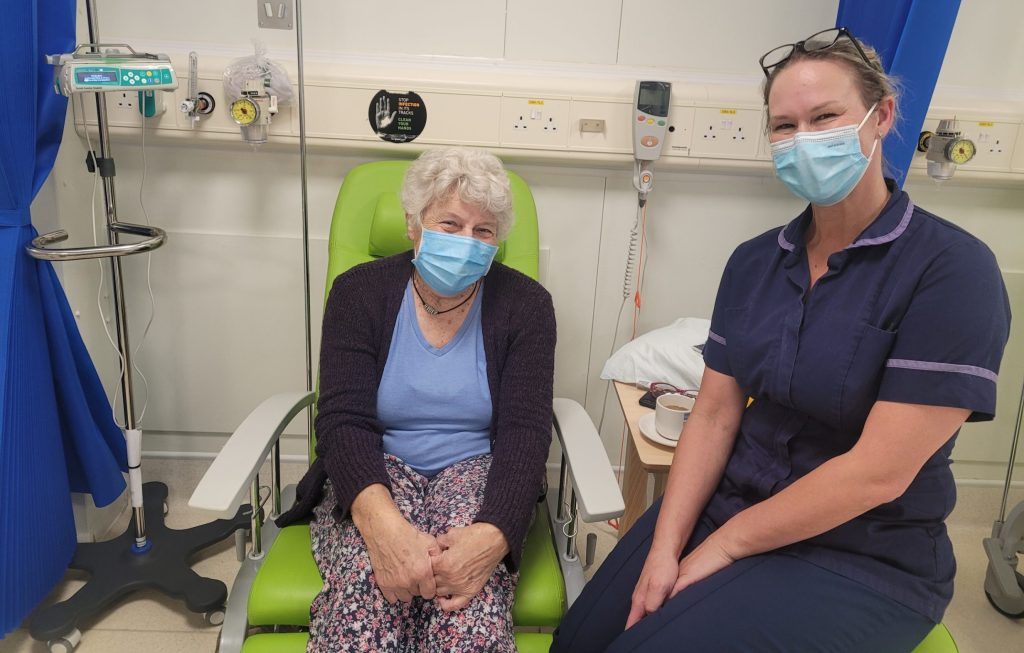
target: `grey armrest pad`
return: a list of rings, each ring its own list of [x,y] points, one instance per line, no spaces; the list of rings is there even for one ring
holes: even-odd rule
[[[588,414],[578,402],[563,398],[555,398],[553,403],[555,424],[555,432],[567,461],[581,516],[587,522],[601,521],[619,516],[624,512],[623,498],[601,439]]]
[[[188,503],[190,507],[213,512],[223,518],[229,518],[234,515],[255,476],[283,431],[295,416],[314,401],[315,393],[304,391],[278,394],[267,399],[251,412],[230,437],[197,486]]]

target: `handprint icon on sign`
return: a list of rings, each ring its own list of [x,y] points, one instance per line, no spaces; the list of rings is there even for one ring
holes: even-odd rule
[[[383,140],[394,143],[402,143],[414,141],[422,132],[426,123],[427,114],[425,104],[422,98],[414,92],[392,93],[381,89],[373,96],[368,109],[368,118],[371,129]]]

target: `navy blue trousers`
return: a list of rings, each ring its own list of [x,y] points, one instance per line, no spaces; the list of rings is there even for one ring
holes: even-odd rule
[[[631,597],[648,553],[660,505],[658,500],[615,547],[556,630],[551,653],[623,653],[628,651],[701,653],[762,652],[910,653],[935,625],[928,618],[863,585],[785,553],[770,553],[743,559],[683,591],[627,631],[623,629],[630,609]],[[699,526],[684,551],[684,556],[710,534],[708,526]]]

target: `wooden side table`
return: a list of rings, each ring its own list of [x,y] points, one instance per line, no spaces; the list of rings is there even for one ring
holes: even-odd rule
[[[663,494],[668,472],[674,455],[674,448],[652,442],[643,436],[639,427],[639,418],[654,411],[639,405],[639,400],[645,391],[634,386],[616,381],[615,388],[629,433],[625,443],[626,448],[623,475],[623,493],[625,510],[619,521],[618,537],[626,533],[645,511],[648,506],[646,499],[647,482],[649,474],[654,476],[654,498]]]

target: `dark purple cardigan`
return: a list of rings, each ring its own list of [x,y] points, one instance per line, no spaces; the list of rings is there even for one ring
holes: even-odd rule
[[[280,527],[306,518],[321,499],[325,480],[331,479],[338,505],[337,519],[348,515],[353,499],[366,487],[377,482],[391,488],[383,459],[382,439],[383,427],[376,414],[376,399],[402,298],[412,272],[411,251],[356,266],[335,279],[324,314],[320,362],[320,388],[316,416],[317,458],[298,485],[296,505],[276,520]],[[492,407],[491,450],[493,456],[481,508],[475,521],[494,524],[502,531],[511,550],[505,562],[517,570],[535,504],[543,488],[552,424],[553,373],[556,332],[551,295],[535,280],[496,262],[485,277],[482,298],[482,329]]]

